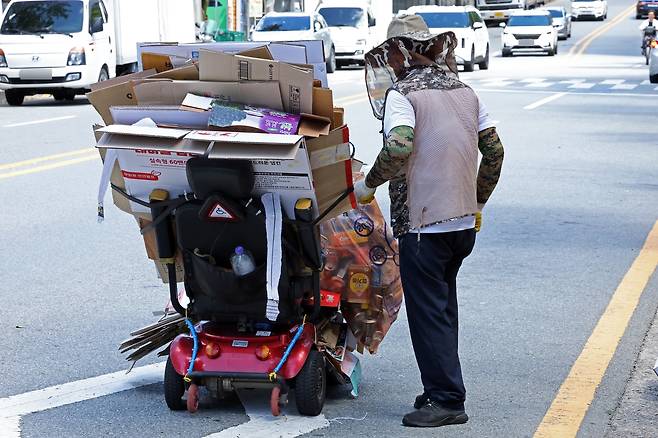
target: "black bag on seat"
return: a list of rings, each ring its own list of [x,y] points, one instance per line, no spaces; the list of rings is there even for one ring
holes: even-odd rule
[[[223,321],[235,321],[246,318],[266,321],[265,312],[267,300],[266,281],[267,242],[264,211],[259,200],[252,198],[248,208],[243,206],[249,201],[254,182],[253,172],[250,162],[238,160],[221,160],[194,158],[189,160],[187,170],[189,183],[200,201],[187,203],[176,210],[175,218],[178,244],[183,254],[186,292],[191,301],[190,309],[196,319]],[[286,263],[287,258],[284,251],[279,288],[279,322],[287,322],[300,316],[291,284]],[[230,257],[239,245],[252,252],[256,268],[252,273],[241,277],[236,276],[231,268]],[[205,199],[224,199],[231,203],[230,210],[241,209],[232,220],[213,220],[209,218]]]

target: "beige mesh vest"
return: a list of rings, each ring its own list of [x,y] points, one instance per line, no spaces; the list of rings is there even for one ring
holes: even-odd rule
[[[473,214],[477,211],[476,188],[478,157],[478,133],[479,103],[477,97],[469,86],[450,90],[426,89],[405,94],[415,110],[416,125],[414,131],[414,148],[408,164],[407,179],[408,191],[407,200],[411,228],[415,229],[442,221]]]

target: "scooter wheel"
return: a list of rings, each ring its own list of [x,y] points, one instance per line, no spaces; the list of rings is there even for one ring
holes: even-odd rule
[[[325,359],[323,355],[316,350],[311,350],[305,363],[295,380],[295,395],[298,411],[301,415],[312,416],[318,416],[321,412],[325,401],[326,393],[326,378]]]
[[[174,368],[170,358],[168,358],[166,365],[164,377],[164,395],[167,406],[172,410],[176,411],[185,410],[186,408],[182,398],[185,392],[185,384],[182,376],[178,374]]]
[[[189,413],[194,413],[198,411],[199,403],[199,388],[197,384],[192,383],[189,387],[187,393],[187,409]]]
[[[270,403],[271,411],[273,416],[277,417],[281,414],[280,410],[281,406],[280,405],[280,386],[276,386],[272,389]]]

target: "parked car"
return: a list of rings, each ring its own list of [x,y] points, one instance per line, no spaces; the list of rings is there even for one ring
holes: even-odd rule
[[[546,53],[550,56],[557,54],[558,48],[558,31],[554,28],[552,18],[549,12],[544,10],[539,10],[535,11],[525,11],[513,13],[510,17],[507,24],[501,22],[500,26],[504,28],[502,35],[502,57],[512,56],[514,52],[525,52],[542,51]]]
[[[583,18],[591,18],[599,20],[605,20],[607,17],[607,13],[608,9],[607,0],[573,0],[571,3],[572,16],[573,20],[579,20]]]
[[[428,26],[431,32],[436,34],[449,31],[454,32],[459,42],[455,52],[458,64],[464,65],[464,71],[473,71],[476,63],[481,70],[488,69],[490,52],[489,35],[485,23],[478,10],[471,6],[441,6],[432,5],[428,6],[413,6],[402,13],[420,15]]]
[[[37,94],[52,94],[56,100],[73,100],[77,94],[82,94],[94,83],[112,78],[116,75],[137,70],[137,41],[193,41],[195,37],[195,13],[194,0],[12,0],[5,11],[0,28],[0,90],[4,90],[7,102],[11,105],[22,105],[25,96]]]
[[[312,40],[323,40],[325,57],[327,61],[327,73],[333,73],[336,68],[336,52],[329,28],[324,18],[318,12],[270,12],[261,18],[251,33],[250,38],[253,41],[289,41]]]
[[[565,40],[571,37],[571,15],[567,12],[565,8],[561,6],[553,6],[544,8],[544,9],[548,10],[553,20],[553,26],[557,29],[558,33],[558,39],[562,39]]]
[[[317,11],[325,20],[329,27],[332,39],[336,49],[336,59],[337,67],[356,63],[363,64],[364,60],[364,55],[378,43],[375,28],[376,23],[369,5],[365,1],[353,0],[324,0],[319,5]]]
[[[636,4],[636,19],[641,19],[647,16],[649,11],[654,11],[657,17],[658,15],[658,0],[638,0]]]

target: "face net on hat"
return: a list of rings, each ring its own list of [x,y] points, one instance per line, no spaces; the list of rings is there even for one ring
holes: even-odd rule
[[[366,86],[373,112],[378,119],[383,119],[383,109],[386,93],[397,81],[403,78],[414,68],[435,66],[438,74],[444,74],[458,79],[457,66],[454,51],[457,45],[457,38],[453,32],[447,32],[437,35],[433,35],[425,31],[417,31],[390,38],[369,52],[365,56],[365,64]]]

